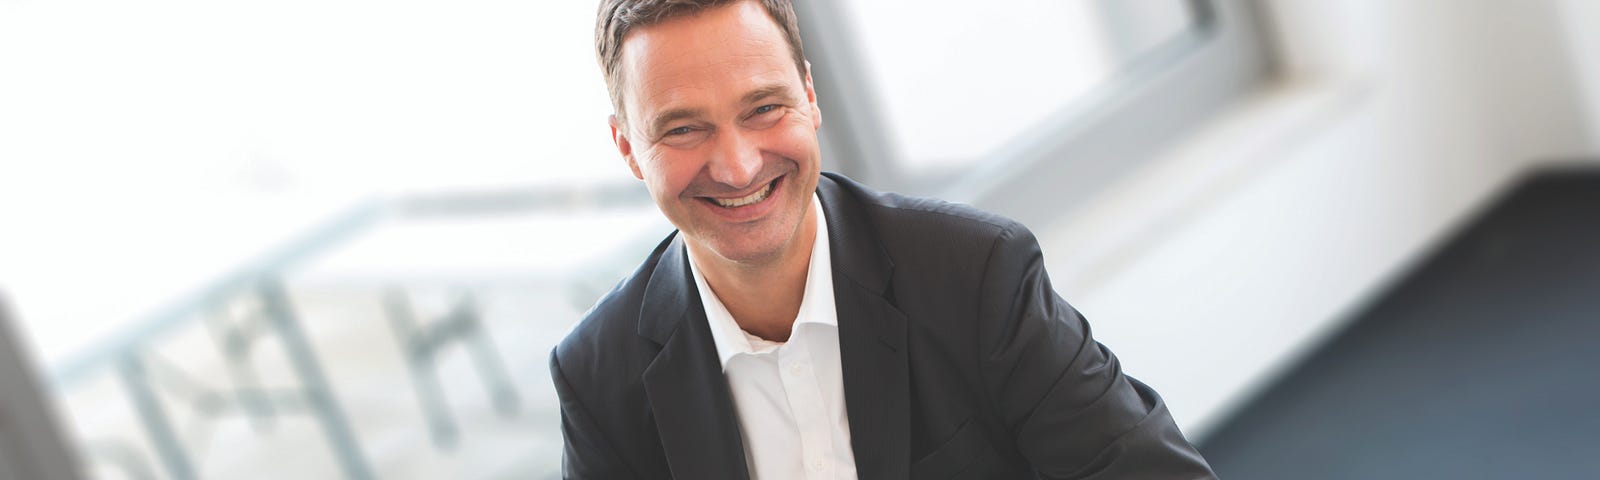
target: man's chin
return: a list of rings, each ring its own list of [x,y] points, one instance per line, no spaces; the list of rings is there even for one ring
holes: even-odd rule
[[[720,243],[711,245],[711,249],[717,256],[726,261],[731,263],[748,266],[759,266],[769,264],[781,257],[783,250],[780,242],[777,246],[771,244],[759,245],[744,244],[739,242],[735,244]]]

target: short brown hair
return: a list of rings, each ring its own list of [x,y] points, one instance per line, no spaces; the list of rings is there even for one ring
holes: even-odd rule
[[[598,11],[595,38],[596,53],[606,82],[616,115],[620,118],[624,118],[624,102],[621,91],[621,53],[623,40],[632,29],[659,23],[677,17],[694,14],[707,9],[732,4],[742,0],[602,0]],[[803,81],[807,71],[797,17],[790,0],[758,0],[784,34],[797,69]]]

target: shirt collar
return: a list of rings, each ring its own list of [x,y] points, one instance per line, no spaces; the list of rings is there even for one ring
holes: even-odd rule
[[[813,195],[812,208],[816,213],[815,217],[816,225],[813,246],[809,262],[803,298],[791,331],[790,340],[795,340],[800,324],[816,324],[837,327],[836,309],[834,300],[830,253],[826,218],[818,197]],[[765,353],[783,345],[770,342],[760,341],[761,347],[755,346],[746,332],[741,329],[721,301],[711,290],[697,266],[693,255],[689,255],[691,271],[706,315],[722,367],[725,371],[730,360],[741,354]]]

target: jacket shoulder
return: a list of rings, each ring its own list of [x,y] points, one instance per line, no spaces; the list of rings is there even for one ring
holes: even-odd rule
[[[664,239],[643,263],[591,306],[552,352],[552,360],[560,365],[564,375],[576,385],[592,385],[600,378],[619,378],[618,375],[640,373],[654,352],[649,349],[646,341],[637,334],[638,323],[646,288],[664,250],[673,243],[674,234]]]
[[[967,258],[986,255],[1002,244],[1032,245],[1037,249],[1037,241],[1029,229],[1013,219],[968,205],[936,199],[876,191],[841,176],[829,176],[846,192],[858,201],[861,212],[872,226],[874,233],[894,257],[920,254],[948,259]],[[906,258],[896,258],[896,264],[905,264]]]

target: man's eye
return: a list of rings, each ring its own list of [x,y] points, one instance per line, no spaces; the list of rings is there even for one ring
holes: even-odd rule
[[[765,105],[757,108],[754,113],[759,115],[760,114],[767,113],[778,108],[779,105],[774,104],[772,105]]]
[[[675,136],[684,135],[692,132],[692,128],[685,126],[683,127],[678,127],[670,130],[666,132],[666,136]]]

